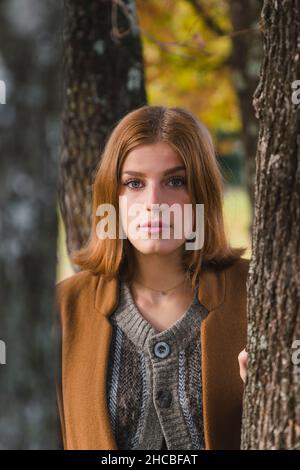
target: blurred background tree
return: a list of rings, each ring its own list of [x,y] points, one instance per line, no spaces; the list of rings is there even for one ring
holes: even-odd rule
[[[87,240],[90,233],[91,217],[91,186],[95,170],[99,162],[99,156],[111,129],[127,112],[146,103],[146,96],[144,84],[143,60],[138,27],[134,9],[134,2],[125,0],[121,3],[108,1],[64,0],[64,93],[63,126],[59,186],[59,204],[65,228],[68,254],[81,247]]]
[[[57,232],[56,196],[61,104],[61,26],[62,10],[60,2],[32,0],[22,2],[22,9],[19,0],[1,0],[0,5],[0,76],[6,85],[6,104],[0,104],[0,211],[1,215],[0,232],[0,295],[1,303],[0,326],[0,339],[6,343],[6,363],[0,366],[0,449],[57,449],[59,425],[58,421],[54,375],[57,349],[57,331],[55,327],[53,288],[56,278],[56,254]]]

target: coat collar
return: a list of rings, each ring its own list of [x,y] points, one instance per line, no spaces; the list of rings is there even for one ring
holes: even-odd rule
[[[218,307],[224,302],[225,296],[225,275],[223,270],[218,271],[206,268],[201,270],[198,292],[198,301],[209,311],[213,310]],[[114,277],[109,280],[105,280],[100,275],[96,290],[95,299],[95,307],[102,315],[108,318],[110,315],[118,305],[119,298],[118,297],[119,281],[118,277]]]

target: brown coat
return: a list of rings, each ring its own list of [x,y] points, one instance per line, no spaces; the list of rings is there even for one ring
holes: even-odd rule
[[[112,334],[112,326],[108,319],[118,304],[118,276],[109,281],[104,281],[103,277],[93,275],[88,271],[81,271],[62,281],[57,284],[57,300],[61,323],[62,341],[61,371],[62,385],[57,386],[57,394],[64,449],[117,450],[117,446],[109,420],[106,392],[106,377],[108,366],[109,351]],[[214,270],[202,270],[198,294],[199,301],[209,310],[209,314],[202,322],[200,331],[202,348],[203,412],[206,449],[239,449],[241,428],[243,384],[239,374],[238,354],[246,345],[247,324],[246,307],[246,283],[249,264],[249,260],[241,258],[231,266],[220,271]]]

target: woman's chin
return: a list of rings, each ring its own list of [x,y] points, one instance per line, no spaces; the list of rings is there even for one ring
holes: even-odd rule
[[[184,242],[184,240],[176,240],[152,239],[148,239],[142,240],[135,241],[134,245],[132,242],[131,242],[135,249],[140,252],[146,254],[156,253],[159,254],[166,254],[171,253],[180,247]]]

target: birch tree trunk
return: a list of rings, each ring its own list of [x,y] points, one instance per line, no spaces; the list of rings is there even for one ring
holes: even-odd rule
[[[64,96],[63,131],[59,191],[60,206],[66,230],[67,249],[69,253],[81,247],[87,240],[90,232],[91,218],[91,186],[102,148],[111,129],[130,110],[146,104],[142,51],[138,29],[134,0],[123,0],[119,2],[97,0],[85,1],[65,0],[64,55],[65,87]]]
[[[292,85],[300,76],[300,0],[290,0],[280,2],[273,0],[265,0],[262,12],[261,21],[264,38],[264,57],[259,84],[254,95],[254,105],[259,122],[259,140],[256,158],[255,209],[252,256],[248,280],[248,373],[245,387],[242,438],[241,449],[300,449],[300,340],[300,232],[299,228],[300,212],[300,103],[296,102]]]

